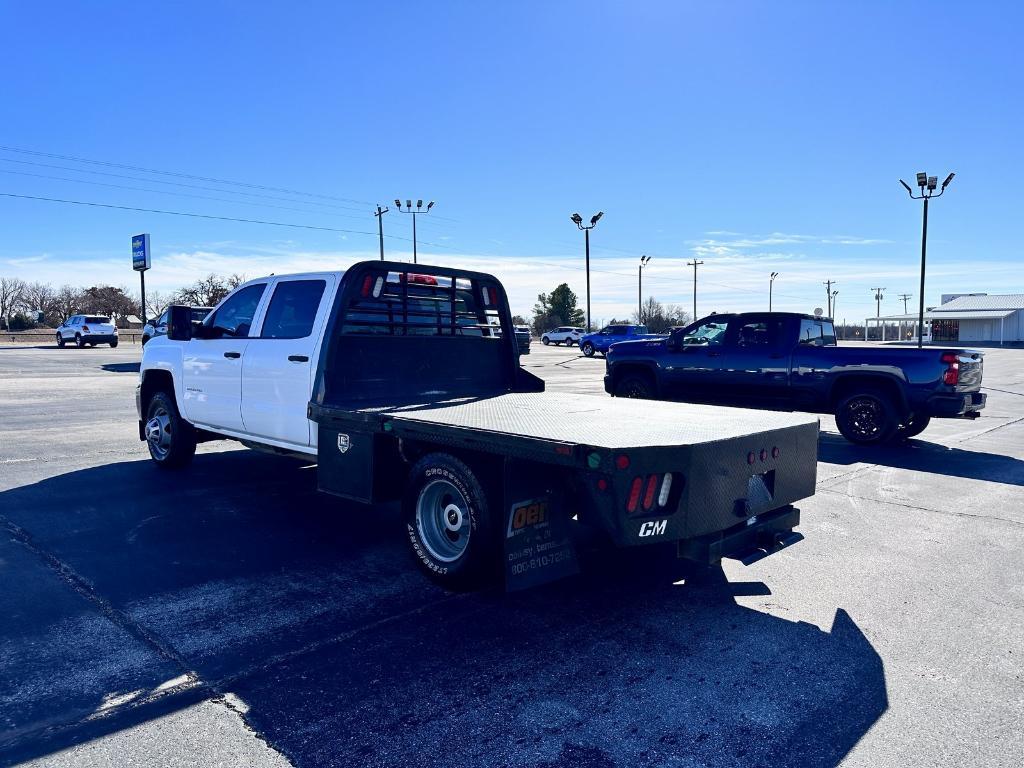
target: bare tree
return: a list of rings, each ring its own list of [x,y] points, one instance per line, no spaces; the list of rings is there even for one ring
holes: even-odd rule
[[[236,274],[226,277],[211,273],[206,277],[198,280],[194,283],[178,290],[174,297],[174,301],[195,306],[213,306],[220,302],[230,291],[245,281],[244,276]]]
[[[0,277],[0,321],[6,329],[10,329],[10,320],[16,309],[20,308],[23,300],[26,284],[19,278]]]
[[[689,314],[680,306],[676,304],[663,305],[653,297],[649,297],[643,304],[641,313],[633,312],[635,322],[646,325],[651,333],[665,333],[675,326],[685,325],[689,323]]]
[[[147,292],[146,298],[146,310],[147,318],[151,319],[158,318],[163,312],[174,300],[174,294],[167,294],[154,290]]]
[[[64,285],[55,292],[53,304],[54,319],[59,321],[62,324],[71,316],[79,312],[82,306],[82,290],[68,285]]]
[[[23,303],[29,312],[43,312],[44,321],[49,322],[54,314],[54,305],[56,293],[50,284],[37,281],[26,285],[23,295]]]

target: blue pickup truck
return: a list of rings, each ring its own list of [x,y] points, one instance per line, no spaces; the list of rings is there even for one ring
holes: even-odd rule
[[[606,354],[611,345],[619,342],[649,339],[664,339],[664,336],[650,334],[647,327],[642,325],[616,324],[604,327],[599,331],[586,334],[580,338],[580,350],[586,356],[591,357],[596,353]]]
[[[986,395],[980,392],[983,372],[983,352],[955,348],[837,347],[833,323],[829,319],[790,313],[745,313],[708,316],[662,339],[617,344],[607,353],[605,388],[612,396],[663,399],[771,409],[835,414],[839,430],[851,443],[877,444],[922,433],[932,418],[977,418],[985,405]]]

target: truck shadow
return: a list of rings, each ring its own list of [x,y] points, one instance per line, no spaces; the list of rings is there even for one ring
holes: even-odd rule
[[[874,447],[862,447],[850,443],[840,436],[821,431],[819,439],[819,461],[842,465],[865,463],[956,477],[981,480],[1019,486],[1024,485],[1024,461],[1010,456],[952,448],[918,438],[904,442]]]
[[[633,558],[616,558],[571,580],[521,593],[446,594],[416,573],[402,543],[403,529],[396,508],[351,505],[315,493],[315,470],[290,460],[242,451],[202,454],[184,473],[163,473],[141,460],[75,471],[0,493],[0,520],[22,557],[3,560],[5,582],[24,585],[10,614],[16,619],[0,637],[0,700],[5,702],[5,735],[0,735],[0,764],[37,757],[130,727],[202,699],[232,693],[247,706],[246,722],[297,766],[434,765],[761,765],[827,766],[836,765],[888,707],[882,660],[850,616],[838,608],[828,630],[737,605],[734,593],[751,593],[750,585],[730,586],[719,569],[696,585],[678,586]],[[29,585],[46,578],[75,597],[58,617],[18,604],[40,593]],[[175,694],[117,702],[132,692],[149,692],[184,674],[200,682]],[[93,643],[82,622],[108,622],[116,641]]]
[[[110,363],[102,364],[101,369],[107,372],[120,373],[138,373],[140,369],[140,362]]]

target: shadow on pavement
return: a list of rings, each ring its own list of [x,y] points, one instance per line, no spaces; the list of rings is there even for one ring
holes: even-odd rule
[[[116,373],[138,373],[140,369],[140,362],[136,361],[137,362],[111,363],[103,364],[101,367],[104,371]]]
[[[201,455],[182,473],[163,473],[143,460],[76,471],[0,493],[0,521],[22,555],[0,560],[7,585],[52,581],[45,589],[13,591],[0,606],[17,619],[0,637],[1,763],[35,757],[123,729],[204,697],[233,693],[245,703],[247,724],[298,766],[434,765],[451,766],[770,765],[829,766],[839,762],[888,707],[882,659],[846,612],[838,608],[829,631],[736,605],[733,594],[765,594],[764,584],[729,585],[718,568],[696,584],[673,585],[677,573],[643,566],[642,558],[608,557],[579,577],[523,593],[445,594],[417,573],[403,545],[401,524],[395,508],[353,506],[316,493],[314,470],[293,461],[239,450]],[[190,674],[200,683],[159,698],[146,695],[175,677]],[[60,588],[62,601],[41,597]]]
[[[821,432],[819,442],[819,461],[842,465],[865,463],[929,473],[1022,486],[1024,482],[1024,461],[1010,456],[952,448],[918,438],[906,442],[873,447],[856,446],[837,435]]]

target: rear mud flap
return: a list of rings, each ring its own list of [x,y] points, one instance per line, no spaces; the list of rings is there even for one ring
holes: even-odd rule
[[[507,591],[527,589],[577,574],[579,566],[575,548],[571,535],[568,512],[563,502],[564,491],[557,477],[547,478],[553,482],[544,482],[537,465],[511,460],[506,463],[505,489],[515,488],[517,498],[513,499],[505,492],[504,548],[505,582]],[[524,482],[524,477],[529,477],[531,481]]]

